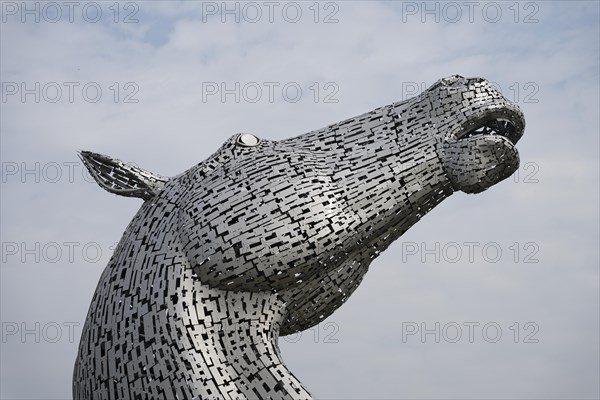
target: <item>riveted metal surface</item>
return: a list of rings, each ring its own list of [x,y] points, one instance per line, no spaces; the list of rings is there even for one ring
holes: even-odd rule
[[[208,159],[173,178],[163,177],[103,155],[82,151],[83,161],[102,188],[120,195],[140,197],[145,201],[127,228],[99,282],[83,330],[73,377],[74,399],[172,399],[311,398],[311,394],[282,363],[277,338],[312,327],[338,309],[357,288],[372,261],[425,214],[455,191],[480,192],[513,174],[520,160],[515,145],[525,129],[521,111],[499,94],[484,79],[454,76],[441,80],[415,98],[385,106],[359,116],[290,139],[274,141],[248,134],[234,135]]]

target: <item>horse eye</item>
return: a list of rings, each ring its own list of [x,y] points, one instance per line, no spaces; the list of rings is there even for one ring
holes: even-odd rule
[[[253,135],[248,133],[246,133],[239,135],[239,136],[236,143],[241,146],[246,147],[253,147],[259,144],[260,140],[260,139]]]

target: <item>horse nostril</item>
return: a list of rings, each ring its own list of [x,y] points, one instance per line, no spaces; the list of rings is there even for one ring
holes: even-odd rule
[[[465,78],[459,75],[453,75],[442,79],[442,83],[447,86],[451,86],[460,81],[464,80]]]
[[[487,82],[486,79],[477,77],[473,78],[468,79],[469,83],[473,83],[477,84]]]

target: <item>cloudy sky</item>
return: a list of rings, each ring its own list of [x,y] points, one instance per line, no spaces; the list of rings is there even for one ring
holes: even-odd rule
[[[516,175],[477,196],[458,193],[442,203],[374,262],[365,280],[347,303],[318,327],[279,341],[286,364],[316,396],[323,399],[476,398],[563,399],[599,397],[599,6],[597,2],[465,2],[443,3],[358,1],[245,3],[153,1],[48,3],[3,1],[1,29],[1,222],[1,399],[70,399],[71,374],[81,330],[93,291],[115,244],[142,201],[106,194],[84,174],[75,151],[91,150],[126,160],[163,175],[177,175],[210,155],[232,134],[245,131],[274,140],[303,133],[414,95],[442,77],[455,74],[485,77],[525,112],[527,127],[519,146],[521,167]]]

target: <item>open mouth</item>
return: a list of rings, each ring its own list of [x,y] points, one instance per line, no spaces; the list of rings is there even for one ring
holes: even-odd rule
[[[524,126],[524,119],[520,113],[516,111],[506,109],[490,113],[483,117],[477,118],[466,124],[462,131],[456,137],[457,140],[469,138],[476,136],[497,135],[505,137],[514,145],[520,139],[523,134]]]

